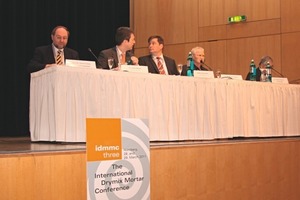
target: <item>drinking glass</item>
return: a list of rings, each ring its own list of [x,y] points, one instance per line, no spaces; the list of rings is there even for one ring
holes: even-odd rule
[[[183,65],[182,64],[178,64],[177,67],[177,69],[179,73],[180,76],[182,72],[182,70]]]
[[[215,75],[216,73],[216,78],[221,78],[221,72],[218,68],[216,72]]]
[[[114,59],[112,58],[108,58],[108,65],[110,70],[111,70],[114,64]]]

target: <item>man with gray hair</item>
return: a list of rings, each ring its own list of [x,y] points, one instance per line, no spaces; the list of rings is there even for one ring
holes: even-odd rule
[[[192,54],[192,58],[194,62],[194,65],[195,69],[193,70],[203,70],[207,71],[208,69],[204,67],[203,68],[203,64],[205,61],[205,53],[204,48],[200,47],[197,46],[197,47],[192,48],[191,52]],[[183,68],[181,76],[182,74],[182,76],[186,76],[187,74],[187,65],[184,65]]]
[[[269,64],[272,68],[273,66],[273,59],[269,56],[267,55],[262,57],[259,63],[259,65],[256,69],[256,81],[260,81],[265,82],[266,80],[266,67],[269,62]],[[250,71],[247,75],[246,80],[250,80]]]

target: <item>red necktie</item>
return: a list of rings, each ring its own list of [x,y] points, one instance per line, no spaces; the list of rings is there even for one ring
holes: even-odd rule
[[[161,58],[159,57],[157,57],[157,66],[160,74],[166,74],[164,69],[163,66],[162,61],[161,63]]]

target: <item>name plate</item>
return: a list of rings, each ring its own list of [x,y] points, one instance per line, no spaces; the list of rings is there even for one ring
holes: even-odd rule
[[[66,66],[75,67],[80,67],[91,68],[96,69],[96,65],[95,61],[78,60],[70,59],[66,59]]]
[[[140,73],[146,73],[150,72],[148,70],[148,66],[132,65],[121,65],[121,71],[127,72]]]
[[[214,74],[213,71],[196,70],[194,70],[194,77],[201,78],[214,78]]]
[[[221,74],[221,78],[226,79],[243,80],[241,75],[226,74]]]
[[[278,83],[285,84],[289,84],[288,79],[284,77],[272,77],[272,83]]]

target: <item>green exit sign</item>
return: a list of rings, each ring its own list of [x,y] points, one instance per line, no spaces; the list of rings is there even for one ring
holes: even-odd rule
[[[243,22],[246,21],[246,16],[244,15],[240,15],[238,16],[233,16],[228,18],[228,22],[231,23]]]

